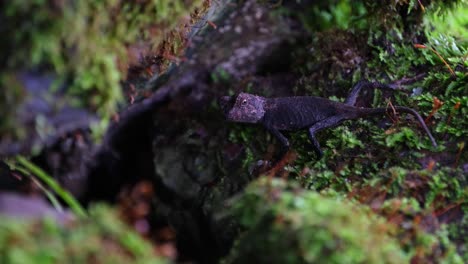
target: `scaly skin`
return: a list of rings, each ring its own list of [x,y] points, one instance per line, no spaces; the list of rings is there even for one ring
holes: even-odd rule
[[[315,133],[323,129],[336,126],[347,120],[351,120],[385,114],[387,110],[386,108],[360,108],[354,106],[358,95],[362,88],[369,88],[392,89],[380,83],[361,81],[354,86],[350,94],[344,103],[332,101],[325,98],[306,96],[274,98],[267,98],[245,93],[241,93],[236,97],[232,97],[226,96],[221,98],[220,103],[228,120],[234,122],[262,124],[268,131],[278,139],[282,146],[282,157],[289,149],[290,145],[288,139],[279,131],[288,131],[308,129],[308,134],[314,150],[319,158],[323,155],[319,143],[315,137]],[[437,146],[435,140],[419,114],[414,110],[410,108],[395,105],[394,109],[400,112],[404,112],[415,116],[429,137],[433,145]]]

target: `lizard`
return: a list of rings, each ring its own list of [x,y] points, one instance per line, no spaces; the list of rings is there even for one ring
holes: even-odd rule
[[[285,155],[290,147],[289,140],[283,135],[282,131],[308,130],[308,137],[317,156],[319,159],[324,155],[316,138],[316,133],[324,129],[334,127],[339,125],[346,120],[353,120],[366,117],[385,114],[388,109],[383,107],[377,108],[370,108],[356,107],[355,104],[360,91],[364,88],[393,89],[389,86],[376,82],[371,82],[363,80],[358,82],[352,89],[347,98],[343,103],[330,100],[322,97],[304,96],[269,98],[247,93],[240,93],[236,96],[224,96],[220,98],[219,103],[228,121],[235,122],[261,124],[281,143],[281,157]],[[401,106],[394,106],[395,111],[411,114],[417,119],[435,148],[437,144],[422,118],[414,109]]]

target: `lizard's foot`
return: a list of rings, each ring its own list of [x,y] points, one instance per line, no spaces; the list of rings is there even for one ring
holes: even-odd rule
[[[271,169],[273,164],[271,161],[267,160],[258,160],[249,170],[250,174],[253,175],[258,176],[264,174]]]

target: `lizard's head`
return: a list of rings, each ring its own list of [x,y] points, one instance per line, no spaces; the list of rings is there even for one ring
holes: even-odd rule
[[[261,119],[262,119],[265,113],[264,104],[265,106],[265,98],[258,96],[250,94],[245,93],[241,93],[236,96],[225,96],[220,99],[220,105],[229,121],[237,122],[252,123],[257,123]]]

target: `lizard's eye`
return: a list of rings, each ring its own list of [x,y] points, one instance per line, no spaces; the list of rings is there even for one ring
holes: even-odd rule
[[[242,105],[246,105],[247,104],[247,100],[245,98],[242,102]]]

